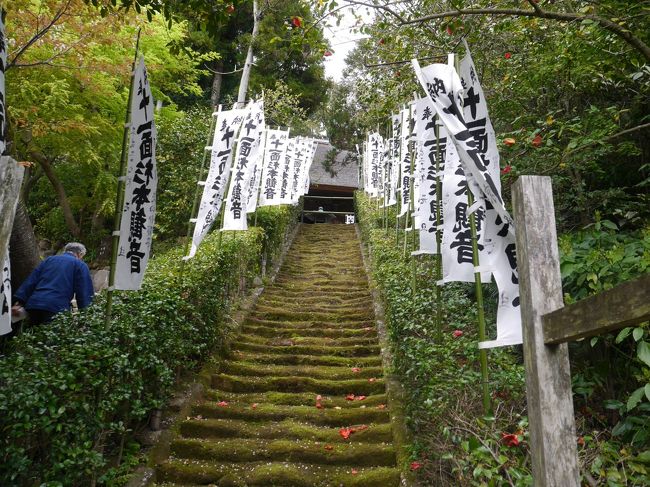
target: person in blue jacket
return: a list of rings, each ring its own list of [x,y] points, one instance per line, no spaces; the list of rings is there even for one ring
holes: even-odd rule
[[[41,262],[14,294],[15,303],[12,309],[12,314],[18,314],[22,306],[27,312],[30,324],[34,325],[48,322],[52,320],[55,314],[71,309],[71,300],[75,295],[78,308],[84,308],[90,305],[94,296],[94,290],[89,268],[82,259],[86,253],[86,247],[82,244],[74,242],[66,244],[63,254],[52,256]]]

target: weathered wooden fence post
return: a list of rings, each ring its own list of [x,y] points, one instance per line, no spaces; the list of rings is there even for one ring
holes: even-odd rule
[[[530,431],[533,478],[535,487],[579,487],[579,474],[568,348],[567,344],[545,345],[542,324],[542,316],[563,307],[563,298],[552,193],[550,177],[521,176],[513,187],[513,200],[519,275],[528,411]]]

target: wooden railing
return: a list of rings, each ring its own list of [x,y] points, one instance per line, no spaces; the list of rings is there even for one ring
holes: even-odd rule
[[[513,204],[517,233],[517,247],[529,424],[533,475],[535,487],[576,487],[580,485],[568,349],[567,342],[604,333],[650,320],[650,274],[568,306],[564,306],[551,184],[550,177],[522,176],[513,187]]]

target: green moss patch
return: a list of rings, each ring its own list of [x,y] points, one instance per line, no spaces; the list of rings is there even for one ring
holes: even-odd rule
[[[223,374],[216,374],[212,376],[211,384],[213,388],[231,392],[265,392],[269,391],[290,392],[312,392],[316,394],[334,394],[343,395],[351,393],[367,395],[381,393],[385,390],[383,378],[376,378],[372,382],[368,379],[333,380],[294,376],[278,377],[246,377]]]

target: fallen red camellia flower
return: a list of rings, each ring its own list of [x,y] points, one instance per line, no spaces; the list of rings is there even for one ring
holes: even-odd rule
[[[510,165],[506,165],[501,171],[502,174],[507,174],[511,172],[512,171],[512,167]]]
[[[585,444],[585,442],[584,437],[580,436],[577,440],[577,444],[580,446],[584,446]]]
[[[504,56],[506,60],[507,59],[511,59],[511,55],[512,56],[510,52],[506,52]]]
[[[229,14],[233,13],[235,10],[235,8],[233,4],[229,4],[226,8],[226,12]]]
[[[324,446],[324,449],[329,451],[333,450],[334,447],[333,446],[328,444]]]
[[[351,369],[353,373],[359,373],[361,372],[361,368],[357,367],[352,367]]]
[[[446,29],[447,34],[449,35],[453,35],[453,32],[450,26],[447,26]]]
[[[316,397],[316,401],[320,401],[322,400],[322,396],[321,395],[317,395]]]
[[[413,472],[414,471],[422,467],[422,464],[416,461],[413,461],[412,463],[411,461],[410,468]]]
[[[366,396],[362,395],[360,396],[354,396],[353,400],[358,401],[362,401],[366,399]]]
[[[253,403],[251,406],[252,409],[256,409],[258,405],[258,403]]]
[[[221,401],[216,404],[219,406],[224,407],[228,406],[228,402],[226,401]]]
[[[302,23],[302,21],[300,17],[295,17],[295,16],[291,18],[291,22],[294,27],[301,27]]]
[[[350,394],[346,395],[346,400],[351,401],[353,401],[355,399],[355,395],[353,394]]]
[[[352,469],[351,472],[352,475],[357,475],[358,473],[359,472],[355,469]]]
[[[459,330],[456,330],[452,333],[455,338],[461,337],[463,335],[463,331]]]
[[[339,431],[340,436],[344,439],[348,439],[353,432],[351,428],[341,428]]]
[[[514,434],[502,433],[502,440],[505,445],[509,447],[514,447],[519,446],[520,441],[516,434]]]
[[[378,406],[377,404],[377,409],[384,410],[382,409],[386,409],[386,404],[379,404]]]
[[[504,145],[508,146],[509,147],[515,144],[516,142],[517,141],[513,138],[505,138],[503,141]]]
[[[535,147],[540,147],[542,144],[542,138],[540,134],[538,134],[533,138],[532,143],[532,145]]]

